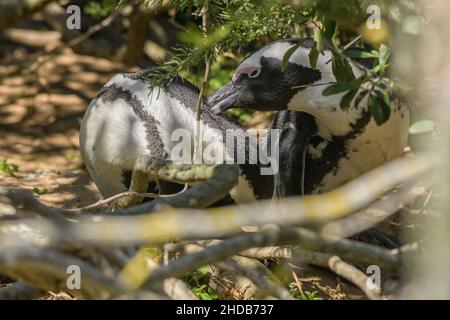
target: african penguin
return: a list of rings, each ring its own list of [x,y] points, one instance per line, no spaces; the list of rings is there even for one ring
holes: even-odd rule
[[[271,127],[281,129],[280,144],[280,169],[276,179],[276,190],[280,196],[325,192],[335,188],[375,167],[402,155],[407,142],[409,122],[409,110],[407,104],[399,97],[395,98],[391,104],[391,115],[388,121],[379,127],[371,117],[368,108],[367,96],[360,104],[358,108],[352,107],[345,111],[340,108],[340,100],[345,93],[328,96],[321,94],[330,83],[336,82],[332,69],[331,57],[332,53],[328,50],[319,55],[316,69],[311,67],[309,56],[313,43],[311,39],[285,39],[267,44],[243,60],[236,69],[230,82],[210,96],[208,102],[213,112],[218,113],[233,107],[271,111],[278,111]],[[281,68],[283,57],[287,51],[300,42],[300,47],[290,56],[286,70],[282,72]],[[357,64],[350,63],[356,78],[364,72]]]
[[[105,199],[129,189],[132,169],[137,158],[143,154],[154,158],[171,159],[172,152],[179,142],[179,139],[173,139],[173,133],[181,129],[190,134],[189,139],[194,138],[195,112],[199,90],[186,80],[177,77],[167,88],[152,87],[140,78],[146,71],[118,74],[109,81],[89,105],[81,122],[80,135],[80,148],[83,159],[89,173]],[[204,101],[202,103],[201,123],[204,144],[213,147],[214,152],[223,152],[226,159],[231,158],[242,140],[236,139],[236,144],[229,146],[223,137],[226,131],[232,129],[252,144],[239,125],[222,116],[213,115]],[[259,165],[246,161],[240,165],[241,173],[238,185],[229,193],[234,202],[245,202],[260,198],[270,198],[273,194],[273,175],[261,175]],[[248,143],[243,150],[248,153]],[[176,191],[167,187],[168,193]],[[154,191],[149,185],[149,191]]]

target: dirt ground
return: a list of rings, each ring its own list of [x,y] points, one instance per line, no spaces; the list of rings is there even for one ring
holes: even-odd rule
[[[104,59],[74,54],[70,49],[65,49],[40,67],[36,72],[4,78],[3,76],[15,65],[24,61],[31,52],[23,47],[2,44],[0,56],[0,77],[4,80],[0,84],[0,160],[18,168],[10,173],[0,172],[0,184],[7,187],[17,187],[30,189],[39,195],[40,200],[52,206],[70,208],[87,205],[96,201],[100,196],[83,167],[79,151],[79,123],[87,106],[95,95],[113,74],[130,70],[120,64]]]

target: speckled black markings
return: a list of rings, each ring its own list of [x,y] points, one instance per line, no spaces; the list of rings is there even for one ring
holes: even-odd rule
[[[240,93],[235,106],[251,108],[257,106],[258,110],[276,110],[287,109],[287,105],[298,92],[304,90],[307,85],[311,84],[321,79],[321,71],[293,63],[289,63],[285,71],[281,71],[281,62],[279,59],[262,56],[260,62],[262,67],[260,75],[256,78],[249,78],[246,74],[242,74],[233,84],[239,89]],[[299,86],[306,86],[303,88],[293,88]]]
[[[148,73],[150,69],[144,69],[135,72],[123,73],[123,76],[126,78],[133,80],[141,80],[144,75]]]
[[[115,100],[122,99],[128,103],[132,108],[137,117],[140,119],[145,128],[147,137],[147,148],[152,156],[163,159],[168,157],[167,153],[164,149],[164,145],[162,141],[157,127],[158,121],[145,111],[144,107],[141,101],[137,98],[128,90],[120,87],[115,84],[103,88],[97,97],[102,99],[106,102],[114,102]]]
[[[361,134],[370,121],[370,112],[364,112],[360,119],[353,125],[351,130],[347,134],[340,136],[333,136],[326,146],[323,150],[320,159],[315,159],[308,155],[306,162],[306,167],[309,175],[305,181],[305,188],[306,192],[311,192],[317,188],[321,187],[320,183],[329,172],[336,175],[338,168],[339,161],[344,158],[349,158],[349,143]]]
[[[306,174],[304,178],[304,190],[305,194],[309,194],[323,187],[321,183],[327,174],[331,174],[336,175],[338,168],[339,161],[344,158],[349,158],[349,142],[358,137],[363,131],[370,121],[370,112],[364,112],[359,120],[353,125],[351,130],[347,134],[340,136],[332,136],[321,153],[321,157],[317,158],[307,152],[305,162]],[[304,137],[310,137],[309,141],[309,145],[316,147],[321,143],[327,141],[319,136],[316,122],[317,120],[311,116],[302,112],[285,111],[281,111],[277,113],[272,125],[272,128],[282,129],[287,127],[290,123],[302,123],[294,128],[302,132],[296,134]],[[294,150],[286,142],[288,138],[281,136],[280,143],[280,164],[289,163],[289,168],[280,167],[280,172],[282,169],[287,177],[294,177],[298,183],[301,176],[297,173],[302,172],[303,162],[301,158],[301,154],[293,154]],[[278,183],[286,183],[284,180]],[[299,136],[294,139],[300,140]]]
[[[325,142],[325,139],[322,137],[318,135],[314,135],[316,136],[311,137],[310,141],[310,145],[315,148],[317,148],[321,143]]]
[[[366,110],[362,110],[360,119],[355,123],[347,134],[340,136],[334,136],[326,140],[320,136],[317,127],[316,119],[306,113],[286,111],[289,103],[296,94],[305,89],[307,85],[317,82],[322,78],[319,70],[310,68],[293,63],[289,63],[285,72],[281,72],[281,60],[275,58],[262,56],[260,62],[262,67],[259,77],[250,79],[247,74],[242,74],[236,80],[217,92],[212,99],[212,103],[222,98],[230,86],[239,89],[239,93],[234,103],[234,107],[245,107],[251,109],[278,111],[271,128],[280,129],[282,133],[280,140],[280,175],[275,179],[285,179],[277,184],[299,183],[299,173],[303,168],[303,149],[299,151],[298,144],[305,147],[311,146],[316,149],[321,143],[326,143],[319,158],[314,157],[312,153],[307,153],[305,161],[307,174],[304,178],[304,190],[306,194],[319,189],[325,176],[330,173],[336,175],[340,159],[349,158],[349,142],[359,136],[370,121],[370,113]],[[300,42],[302,47],[310,49],[314,44],[311,38],[304,40],[292,38],[279,41],[294,45]],[[370,68],[373,61],[369,59],[357,59],[362,68]],[[287,188],[289,193],[294,190],[295,186]],[[329,112],[335,112],[338,108],[331,108]],[[294,88],[292,87],[305,86],[304,88]],[[292,131],[291,123],[296,128]],[[259,50],[264,50],[266,46]]]

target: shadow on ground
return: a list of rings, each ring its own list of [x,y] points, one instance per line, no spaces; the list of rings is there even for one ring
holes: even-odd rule
[[[100,196],[83,167],[79,151],[79,122],[91,100],[112,75],[119,72],[128,71],[124,66],[104,59],[74,54],[70,49],[64,49],[39,68],[36,72],[3,78],[12,68],[27,59],[34,50],[9,44],[0,48],[0,84],[0,161],[17,166],[17,171],[8,173],[0,171],[0,186],[25,188],[34,190],[41,200],[50,205],[67,208],[87,205],[96,201]]]

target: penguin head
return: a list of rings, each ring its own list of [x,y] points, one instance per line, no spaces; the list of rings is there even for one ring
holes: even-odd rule
[[[237,68],[230,82],[228,83],[209,97],[208,103],[214,113],[219,113],[231,108],[236,107],[265,111],[275,111],[287,109],[288,103],[297,92],[300,91],[299,86],[306,86],[315,82],[321,79],[321,71],[311,68],[308,55],[311,45],[309,40],[304,41],[300,39],[285,39],[270,43],[250,55],[241,62]],[[290,48],[298,44],[301,41],[300,47],[295,52],[295,60],[292,55],[284,71],[282,70],[283,58]]]

